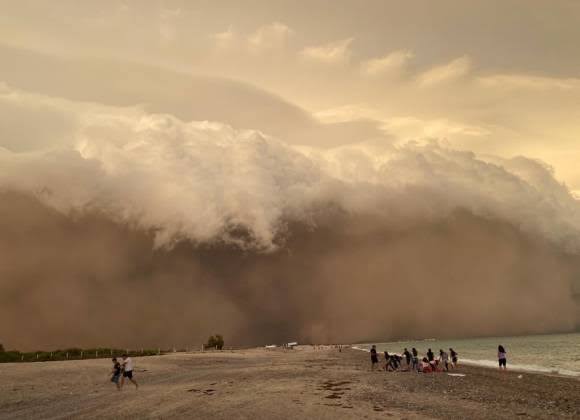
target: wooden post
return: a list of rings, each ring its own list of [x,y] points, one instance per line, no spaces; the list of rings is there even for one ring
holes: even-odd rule
[[[38,361],[38,353],[36,353],[36,358]]]
[[[24,359],[24,355],[22,353],[21,357],[21,361],[25,360]]]
[[[95,353],[96,357],[94,358],[98,358],[98,351],[97,349]]]
[[[66,359],[70,358],[69,357],[69,353],[67,351],[66,353]]]
[[[81,350],[81,354],[80,355],[82,360],[83,356],[83,350]]]

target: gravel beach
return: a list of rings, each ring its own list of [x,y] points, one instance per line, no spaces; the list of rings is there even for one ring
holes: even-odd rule
[[[135,358],[135,376],[140,385],[138,391],[128,382],[120,393],[109,380],[110,363],[108,359],[76,361],[10,364],[0,364],[0,418],[53,419],[76,418],[201,418],[211,419],[364,418],[449,419],[578,418],[580,414],[580,379],[516,372],[501,374],[496,370],[462,365],[456,372],[467,376],[455,377],[443,373],[433,374],[371,372],[367,353],[349,349],[339,352],[334,348],[317,349],[306,346],[294,350],[264,349],[200,353],[178,353],[162,356]]]

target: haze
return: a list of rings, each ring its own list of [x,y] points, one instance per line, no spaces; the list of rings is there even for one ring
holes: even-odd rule
[[[217,331],[233,344],[261,344],[294,340],[315,342],[572,331],[580,325],[580,100],[580,3],[573,1],[316,1],[302,2],[253,0],[244,2],[200,1],[2,2],[0,25],[0,339],[8,347],[29,349],[87,345],[138,346],[194,345]]]

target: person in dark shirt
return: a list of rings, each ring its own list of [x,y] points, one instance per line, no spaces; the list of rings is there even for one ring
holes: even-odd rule
[[[406,360],[407,366],[407,368],[410,368],[411,362],[411,354],[406,347],[404,350],[403,354]]]
[[[111,373],[112,374],[111,381],[112,382],[116,384],[118,390],[120,390],[121,389],[119,381],[121,376],[121,372],[122,370],[121,365],[117,360],[116,358],[112,358],[113,366]]]
[[[378,357],[375,344],[374,346],[373,344],[372,347],[370,351],[371,359],[371,371],[373,371],[374,370],[376,365],[378,365],[379,361],[378,362]]]
[[[451,359],[453,368],[456,368],[458,364],[458,354],[454,349],[450,348],[449,347],[449,352]]]
[[[415,349],[417,348],[412,348],[412,368],[413,370],[418,372],[419,370],[419,364],[418,351]]]
[[[434,360],[434,354],[430,348],[429,347],[427,354],[427,358],[429,362],[435,361]]]

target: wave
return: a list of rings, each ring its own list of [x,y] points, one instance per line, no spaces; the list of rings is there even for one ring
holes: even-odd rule
[[[567,376],[572,376],[576,377],[580,376],[580,372],[572,370],[554,367],[549,367],[530,364],[513,364],[509,363],[509,370],[525,372],[541,373],[546,374],[553,374]],[[497,368],[498,364],[497,360],[483,360],[461,359],[461,363],[477,366],[481,366],[491,368]]]

